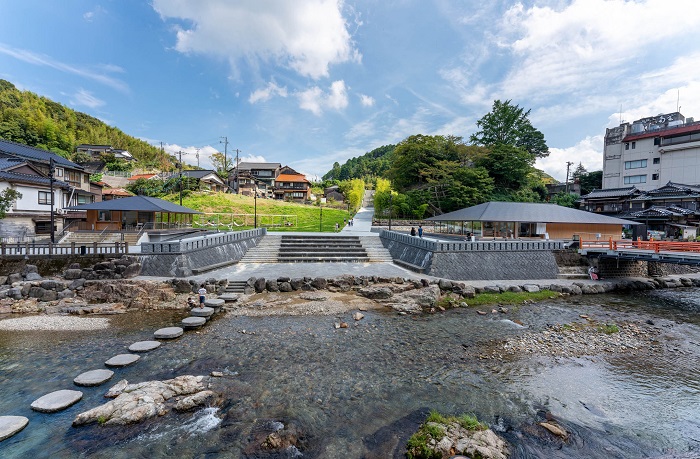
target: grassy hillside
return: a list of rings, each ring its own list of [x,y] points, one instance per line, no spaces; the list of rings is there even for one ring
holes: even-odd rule
[[[226,230],[238,230],[254,228],[255,198],[240,195],[217,193],[193,193],[183,197],[183,206],[197,210],[205,214],[195,216],[195,223],[199,226],[206,228]],[[270,199],[257,198],[258,227],[267,227],[269,231],[293,231],[318,232],[321,219],[321,211],[318,206],[299,204]],[[328,207],[324,206],[322,210],[322,231],[331,232],[335,230],[335,222],[343,227],[343,220],[348,218],[347,210]],[[163,198],[179,205],[179,194],[173,194]]]

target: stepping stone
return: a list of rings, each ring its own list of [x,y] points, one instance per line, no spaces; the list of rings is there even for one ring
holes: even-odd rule
[[[28,418],[21,416],[0,416],[0,441],[10,437],[22,430],[29,422]]]
[[[78,402],[83,396],[83,392],[72,390],[59,390],[43,396],[36,400],[31,405],[31,409],[40,412],[47,413],[51,413],[63,410]]]
[[[154,334],[155,339],[173,339],[178,337],[182,335],[184,331],[181,327],[168,327],[157,330]]]
[[[206,299],[204,303],[205,307],[209,307],[214,309],[217,310],[221,308],[225,304],[225,300],[220,298],[215,298],[217,299]],[[193,308],[196,309],[198,308]]]
[[[224,300],[224,302],[235,302],[239,299],[240,295],[239,293],[226,293],[219,295],[219,299]],[[206,305],[206,300],[205,303]]]
[[[112,378],[114,372],[110,370],[103,369],[99,369],[86,372],[81,374],[74,379],[74,384],[81,386],[97,386],[102,384]]]
[[[198,308],[193,308],[190,312],[191,315],[195,317],[200,317],[207,318],[211,317],[214,313],[214,309],[210,307],[199,308],[197,307]],[[223,300],[221,300],[222,302],[223,304]]]
[[[141,356],[133,354],[120,354],[113,357],[106,361],[104,365],[115,367],[124,367],[129,365],[139,360]]]
[[[162,344],[158,341],[142,341],[131,344],[128,349],[129,351],[134,352],[147,352],[157,348]]]
[[[191,329],[200,327],[206,323],[206,318],[204,317],[188,317],[182,320],[182,324],[183,328]]]

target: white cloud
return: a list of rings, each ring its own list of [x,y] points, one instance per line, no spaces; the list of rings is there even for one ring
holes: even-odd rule
[[[287,91],[286,87],[279,87],[276,83],[271,81],[265,88],[259,89],[250,94],[249,101],[252,104],[259,102],[263,102],[269,100],[274,96],[287,97]]]
[[[360,101],[362,106],[368,107],[372,107],[375,103],[375,99],[373,97],[363,94],[359,94]]]
[[[571,174],[580,162],[589,171],[602,170],[603,162],[603,149],[604,135],[597,136],[589,136],[573,146],[565,148],[550,148],[550,153],[548,157],[537,159],[535,167],[542,170],[555,178],[561,182],[564,182],[566,177],[566,163],[570,161],[574,163],[569,173]]]
[[[0,54],[5,54],[14,58],[31,64],[53,68],[62,72],[77,75],[83,78],[89,79],[111,87],[125,93],[130,92],[127,84],[120,80],[99,72],[98,70],[109,72],[113,72],[117,69],[121,70],[119,67],[107,65],[91,66],[81,66],[79,67],[63,63],[44,55],[40,55],[24,49],[16,48],[0,43]]]
[[[685,11],[693,11],[697,7],[695,0],[677,0],[670,9],[668,2],[664,0],[631,1],[627,0],[575,0],[562,8],[538,7],[526,8],[520,3],[509,9],[504,18],[502,29],[502,41],[512,52],[517,61],[502,85],[509,98],[538,97],[579,91],[583,88],[597,88],[602,82],[607,84],[623,78],[630,65],[636,63],[655,48],[670,44],[674,40],[682,40],[687,34],[695,32],[700,25],[700,15],[678,13]],[[657,27],[658,24],[673,24],[668,27]]]
[[[105,9],[98,5],[99,6],[96,6],[94,10],[90,11],[87,12],[83,14],[83,19],[88,22],[92,22],[97,16],[106,13]]]
[[[296,93],[300,104],[300,108],[310,111],[318,116],[326,109],[341,110],[347,107],[348,103],[348,97],[344,81],[340,80],[332,83],[327,94],[320,88],[316,86],[300,92]]]
[[[207,54],[226,58],[235,69],[238,59],[245,58],[254,61],[274,61],[290,68],[302,75],[316,79],[328,76],[329,65],[353,61],[358,62],[362,59],[352,41],[342,14],[344,2],[340,0],[269,0],[262,2],[258,0],[210,0],[206,2],[195,0],[153,0],[153,8],[165,19],[178,20],[176,50],[185,53]]]
[[[94,109],[95,108],[105,105],[104,101],[92,95],[92,93],[86,90],[80,89],[72,96],[71,102],[75,105],[81,105],[89,107]]]

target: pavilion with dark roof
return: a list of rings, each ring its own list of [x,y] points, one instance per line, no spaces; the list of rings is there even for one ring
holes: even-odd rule
[[[582,239],[606,239],[621,240],[623,226],[639,224],[635,222],[565,207],[554,204],[511,202],[487,202],[478,205],[426,219],[436,223],[435,231],[448,234],[471,235],[484,238],[517,238],[526,237],[560,239],[574,239],[575,235]]]
[[[67,209],[74,210],[87,211],[87,219],[83,230],[104,231],[141,230],[142,228],[151,229],[176,229],[191,227],[191,216],[201,212],[157,198],[139,195],[135,196],[70,207]]]

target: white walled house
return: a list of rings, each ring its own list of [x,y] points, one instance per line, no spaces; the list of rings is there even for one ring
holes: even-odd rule
[[[10,188],[23,194],[8,211],[5,218],[0,221],[0,237],[6,240],[29,240],[48,237],[51,232],[51,182],[49,176],[49,169],[52,162],[54,166],[53,200],[54,222],[54,231],[58,234],[69,221],[83,219],[86,213],[64,210],[68,206],[95,202],[95,193],[91,191],[89,176],[82,167],[54,153],[0,139],[0,191]]]
[[[604,152],[603,181],[602,189],[624,188],[633,186],[642,191],[653,190],[668,182],[692,184],[700,184],[700,122],[695,122],[693,118],[685,118],[679,111],[645,118],[629,123],[622,123],[617,128],[606,129]]]

